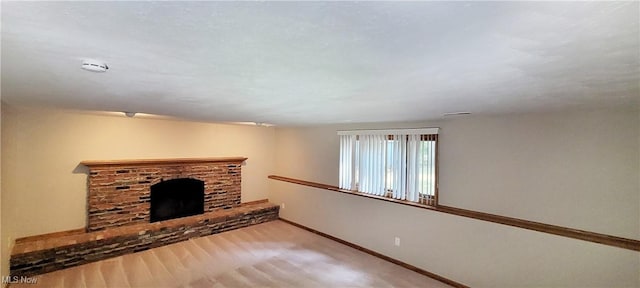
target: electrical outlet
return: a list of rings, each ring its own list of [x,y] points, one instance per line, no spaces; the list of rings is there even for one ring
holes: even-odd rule
[[[285,203],[281,203],[281,209],[285,209]]]
[[[399,237],[395,237],[394,245],[396,246],[400,246],[400,239]]]

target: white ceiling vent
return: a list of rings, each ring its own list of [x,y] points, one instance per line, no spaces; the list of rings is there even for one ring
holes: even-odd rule
[[[98,60],[92,59],[87,59],[83,60],[81,68],[89,71],[96,72],[105,72],[109,69],[106,63]]]

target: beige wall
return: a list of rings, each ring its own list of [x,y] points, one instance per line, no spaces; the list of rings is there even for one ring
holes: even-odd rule
[[[8,231],[5,231],[6,226],[4,222],[5,218],[2,215],[5,208],[2,201],[2,184],[0,180],[0,275],[3,276],[9,276],[9,248],[10,242],[5,240],[8,233]],[[2,126],[2,103],[0,100],[0,127]],[[0,151],[0,178],[1,179],[2,172],[1,165],[2,154]],[[0,128],[0,149],[1,152],[2,139],[2,132]],[[2,285],[3,287],[6,285]]]
[[[338,142],[337,129],[441,126],[440,177],[441,204],[621,236],[640,239],[640,161],[639,124],[637,112],[599,111],[590,113],[550,114],[492,117],[460,117],[436,123],[391,124],[277,128],[276,135],[277,175],[337,185]],[[467,218],[275,181],[271,181],[269,199],[275,203],[286,203],[286,209],[281,210],[282,217],[360,245],[474,287],[563,286],[584,287],[628,287],[639,286],[640,255],[636,252]],[[401,247],[393,247],[394,236],[401,237]]]
[[[442,204],[627,237],[640,239],[640,118],[637,112],[595,112],[564,115],[552,114],[494,117],[463,117],[436,123],[408,123],[286,128],[270,128],[89,115],[65,111],[21,108],[2,105],[2,180],[1,187],[2,255],[3,275],[8,268],[7,239],[83,227],[86,220],[86,175],[74,171],[81,160],[188,157],[244,156],[249,158],[243,169],[243,202],[269,197],[273,203],[287,203],[280,215],[286,218],[475,287],[550,286],[639,286],[640,257],[637,252],[435,212],[305,187],[266,179],[266,175],[273,174],[332,184],[337,184],[338,141],[335,131],[339,129],[441,126],[440,179]],[[401,237],[401,247],[393,247],[394,236]]]
[[[243,167],[242,202],[267,198],[267,175],[273,172],[275,133],[274,128],[215,124],[108,116],[101,116],[54,110],[20,108],[2,105],[2,179],[2,211],[3,229],[2,233],[3,239],[20,237],[84,227],[86,222],[87,176],[78,169],[79,161],[88,160],[159,158],[244,156],[249,158]],[[3,264],[7,260],[3,253]]]

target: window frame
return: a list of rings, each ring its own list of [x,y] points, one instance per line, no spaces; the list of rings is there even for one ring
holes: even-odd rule
[[[351,170],[352,170],[350,177],[352,182],[349,190],[367,195],[420,204],[433,207],[438,206],[439,192],[439,128],[419,128],[417,129],[372,130],[338,131],[338,135],[356,135],[352,148]],[[426,173],[420,170],[421,175],[416,173],[413,177],[419,177],[421,180],[416,180],[419,186],[411,198],[417,194],[417,200],[409,200],[408,191],[402,191],[402,199],[398,199],[394,195],[394,191],[389,180],[389,172],[394,170],[392,163],[390,163],[388,154],[389,148],[389,141],[395,140],[396,135],[406,137],[403,148],[405,152],[403,166],[405,166],[405,187],[409,187],[409,153],[407,152],[409,148],[409,135],[419,135],[418,142],[420,146],[418,154],[423,157],[429,155],[425,163],[421,163],[422,169],[426,165],[434,171]],[[360,142],[360,135],[381,135],[381,133],[388,133],[383,135],[385,139],[382,158],[384,159],[384,173],[383,177],[384,183],[384,191],[382,195],[370,192],[360,190],[359,175],[361,173],[359,165],[360,160],[359,157],[363,154],[359,152]],[[342,163],[343,144],[340,145],[341,160],[339,167],[341,171],[340,176],[340,182],[344,183],[342,178],[343,170]],[[424,152],[424,149],[433,149],[434,151],[430,153]],[[424,181],[424,177],[430,177],[432,182]],[[425,193],[424,187],[431,187],[427,193]],[[432,142],[431,146],[425,147],[424,144]]]

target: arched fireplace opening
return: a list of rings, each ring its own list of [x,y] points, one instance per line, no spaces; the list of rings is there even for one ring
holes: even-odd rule
[[[180,178],[160,182],[151,186],[150,193],[150,222],[154,222],[195,215],[204,213],[204,181],[188,178]]]

